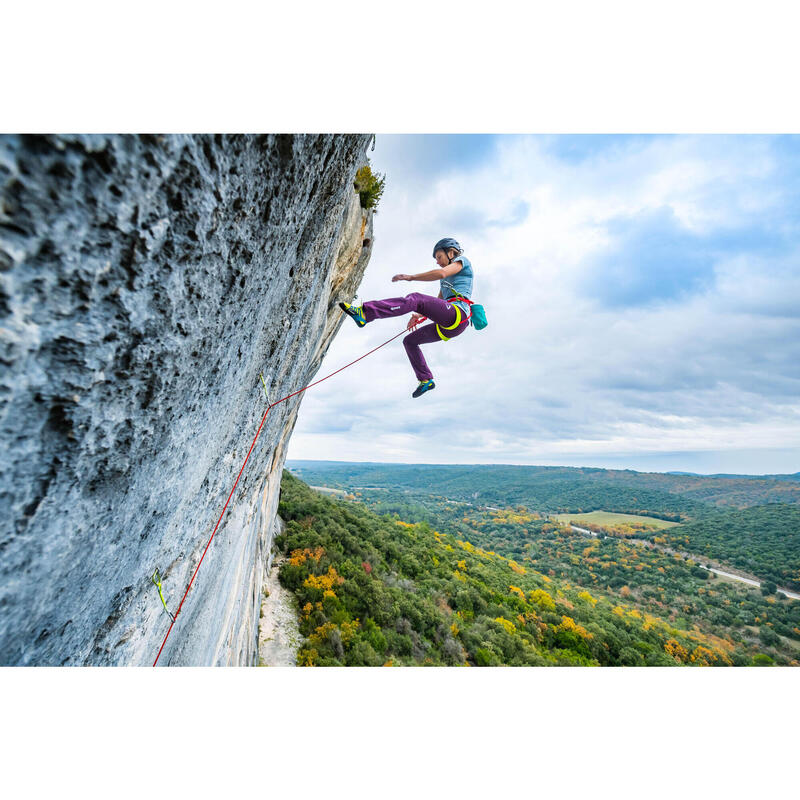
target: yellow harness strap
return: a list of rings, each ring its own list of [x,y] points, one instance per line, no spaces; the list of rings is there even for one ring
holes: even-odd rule
[[[456,320],[451,326],[447,326],[442,329],[437,323],[436,328],[437,332],[441,339],[445,341],[449,341],[451,337],[445,336],[442,332],[442,330],[451,330],[457,327],[461,323],[462,319],[462,314],[459,306],[453,304],[455,309],[457,313]]]

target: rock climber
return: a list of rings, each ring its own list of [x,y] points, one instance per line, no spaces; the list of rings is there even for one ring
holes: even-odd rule
[[[419,384],[411,395],[415,399],[436,386],[419,345],[440,341],[447,341],[463,333],[469,325],[469,302],[473,287],[473,267],[455,238],[446,237],[437,242],[433,250],[433,256],[438,266],[434,269],[414,275],[397,274],[392,277],[392,281],[440,281],[440,290],[437,297],[415,292],[405,296],[364,302],[361,307],[342,302],[338,304],[340,308],[353,319],[359,327],[380,318],[401,316],[413,312],[406,328],[412,332],[404,338],[403,343]],[[431,320],[430,324],[414,329],[426,317]]]

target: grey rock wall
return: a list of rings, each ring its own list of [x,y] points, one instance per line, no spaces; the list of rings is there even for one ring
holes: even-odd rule
[[[263,372],[273,400],[309,383],[342,319],[335,303],[354,294],[371,253],[372,214],[361,210],[351,182],[371,139],[368,135],[275,136],[0,136],[0,496],[0,665],[150,665],[170,624],[149,576],[159,566],[168,603],[174,611],[197,564],[267,406],[258,373]],[[160,665],[252,664],[256,660],[259,599],[276,515],[281,470],[302,395],[273,408],[159,661]]]

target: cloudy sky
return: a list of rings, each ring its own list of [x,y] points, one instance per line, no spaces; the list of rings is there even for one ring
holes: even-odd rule
[[[386,175],[386,189],[375,220],[375,245],[358,300],[438,291],[437,283],[390,283],[392,274],[432,269],[431,246],[444,235],[459,239],[476,272],[474,298],[485,305],[489,326],[482,331],[469,330],[455,340],[423,347],[438,388],[418,399],[409,397],[417,382],[399,339],[304,397],[289,458],[436,463],[503,463],[613,467],[657,471],[768,473],[800,471],[800,137],[732,136],[523,136],[379,135],[372,157],[374,169]],[[346,321],[317,375],[324,375],[402,330],[405,321],[380,320],[361,329]]]

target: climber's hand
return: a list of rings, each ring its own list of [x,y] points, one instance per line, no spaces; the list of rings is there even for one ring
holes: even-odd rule
[[[403,281],[409,281],[413,280],[413,276],[406,274],[397,274],[392,277],[392,282]]]
[[[423,315],[413,312],[407,326],[407,330],[411,330],[415,327],[421,322],[426,319]]]

